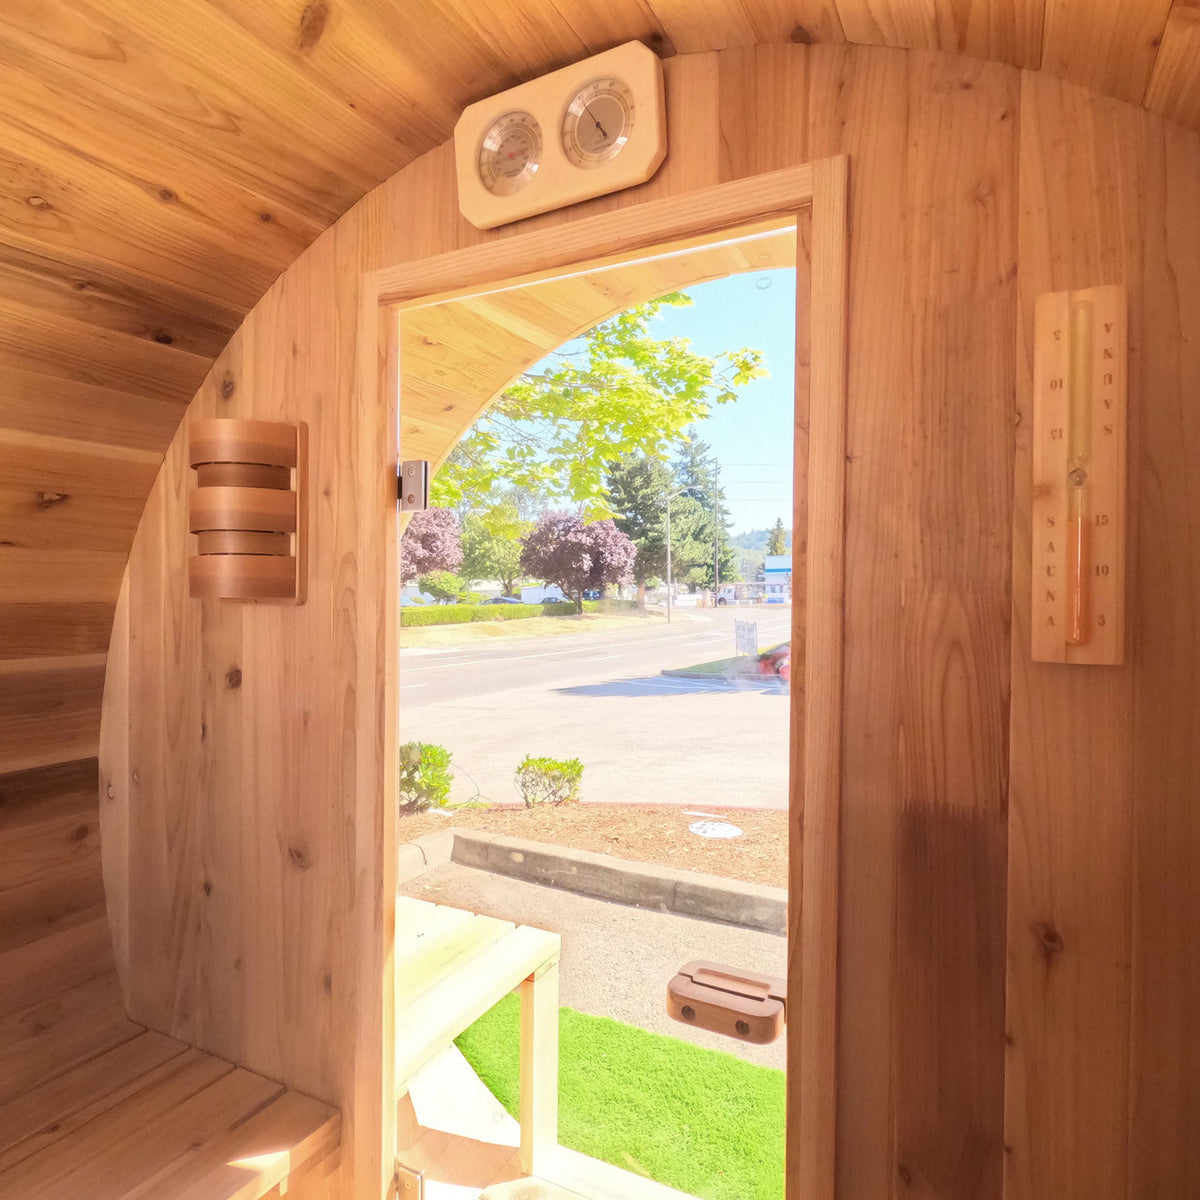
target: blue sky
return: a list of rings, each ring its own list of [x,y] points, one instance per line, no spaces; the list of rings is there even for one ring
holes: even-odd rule
[[[697,427],[701,438],[710,443],[722,466],[722,479],[735,533],[769,527],[781,516],[787,528],[791,525],[792,451],[795,325],[793,269],[750,272],[685,289],[695,302],[692,307],[666,308],[651,326],[653,335],[689,337],[698,352],[712,357],[725,350],[747,347],[762,350],[769,376],[742,388],[737,402],[715,408],[711,417]]]

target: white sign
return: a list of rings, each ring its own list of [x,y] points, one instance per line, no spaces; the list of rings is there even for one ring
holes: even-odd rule
[[[758,651],[756,622],[750,621],[734,621],[735,636],[735,650],[739,654],[757,655]]]

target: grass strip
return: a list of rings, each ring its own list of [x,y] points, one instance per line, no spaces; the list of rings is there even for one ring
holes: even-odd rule
[[[559,1141],[567,1147],[706,1200],[783,1200],[785,1084],[783,1071],[748,1063],[727,1053],[702,1048],[612,1020],[560,1009]],[[511,1114],[518,1115],[519,999],[512,993],[458,1038],[458,1045],[477,1073]]]

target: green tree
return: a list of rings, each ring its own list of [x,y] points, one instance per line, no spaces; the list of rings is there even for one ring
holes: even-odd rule
[[[699,587],[713,588],[717,582],[714,577],[714,556],[718,541],[718,529],[713,515],[701,501],[691,496],[682,496],[672,504],[672,542],[673,572],[676,580],[694,589]],[[720,582],[729,582],[739,577],[737,550],[722,544],[719,551]]]
[[[533,522],[521,519],[515,501],[503,501],[484,511],[468,513],[463,520],[461,543],[464,557],[459,571],[468,580],[499,580],[505,593],[512,593],[520,576],[521,537],[533,527]]]
[[[691,305],[691,299],[682,293],[673,293],[615,316],[551,355],[512,385],[478,421],[433,479],[433,504],[455,507],[465,502],[474,504],[505,482],[534,490],[552,501],[580,505],[591,520],[613,515],[604,479],[605,464],[634,451],[665,460],[692,422],[706,418],[713,406],[736,400],[737,389],[764,374],[761,351],[746,349],[728,351],[711,358],[694,353],[688,338],[653,338],[649,324],[664,307]]]
[[[787,553],[788,535],[781,518],[777,519],[768,536],[765,553],[774,556],[779,556]]]
[[[705,520],[694,517],[688,537],[696,546],[688,548],[688,553],[699,555],[701,543],[707,537],[706,559],[697,558],[687,581],[694,585],[712,588],[739,578],[737,553],[730,545],[728,526],[729,520],[724,491],[720,483],[720,465],[708,443],[700,439],[690,430],[685,444],[679,454],[675,468],[676,477],[704,514]],[[672,539],[674,555],[675,540],[674,530]]]
[[[668,464],[644,454],[629,454],[609,466],[606,482],[616,527],[629,537],[636,549],[633,577],[638,589],[638,603],[644,606],[646,583],[652,578],[664,576],[666,571],[666,498],[678,488]]]

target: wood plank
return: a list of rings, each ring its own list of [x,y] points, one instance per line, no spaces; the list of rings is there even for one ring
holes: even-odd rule
[[[720,60],[720,96],[723,119],[753,129],[753,136],[736,135],[721,138],[721,180],[728,181],[782,168],[807,158],[808,108],[808,52],[801,46],[756,46],[725,53]]]
[[[263,1108],[234,1124],[182,1164],[122,1194],[130,1200],[169,1197],[173,1200],[256,1200],[272,1192],[277,1185],[289,1183],[293,1173],[301,1173],[312,1160],[320,1160],[339,1147],[341,1117],[326,1106],[294,1092],[286,1092]],[[285,1186],[279,1194],[291,1195],[291,1188]]]
[[[399,1003],[396,1020],[396,1080],[402,1082],[507,993],[515,989],[525,977],[558,954],[558,935],[522,926],[514,929],[473,957],[439,987],[425,991],[411,1003]]]
[[[639,206],[635,215],[623,212],[602,213],[573,222],[569,244],[555,226],[533,234],[518,243],[502,240],[376,273],[372,283],[382,303],[400,304],[418,298],[427,303],[431,297],[449,298],[454,294],[472,294],[491,282],[535,282],[555,274],[565,265],[599,266],[670,239],[701,238],[747,221],[792,213],[811,199],[811,167],[804,165],[741,181],[713,186],[696,195],[652,201]],[[513,276],[532,261],[546,264],[532,276]],[[464,290],[459,281],[466,276],[476,281]]]
[[[0,1018],[8,1018],[89,981],[113,973],[113,957],[106,924],[101,918],[91,922],[46,936],[7,952],[4,959],[5,974],[0,979]]]
[[[837,0],[757,0],[745,6],[747,17],[755,32],[755,40],[759,45],[790,42],[801,45],[820,43],[842,43],[845,39]]]
[[[900,609],[894,598],[897,546],[909,526],[906,412],[911,404],[907,325],[896,317],[904,305],[908,209],[906,160],[908,96],[907,55],[818,45],[809,52],[809,156],[814,159],[841,152],[850,154],[850,252],[846,440],[845,654],[843,666],[843,761],[839,898],[836,1153],[837,1189],[851,1196],[889,1195],[894,1185],[895,1076],[891,1070],[856,1071],[843,1064],[891,1062],[896,1051],[893,985],[896,963],[894,916],[899,783]],[[827,1163],[828,1149],[819,1137],[802,1143],[804,1158],[790,1155],[788,1169],[793,1189],[801,1186],[794,1173],[812,1155],[817,1165]],[[804,936],[789,938],[789,978],[803,982]],[[803,1078],[796,1056],[800,1038],[789,1037],[791,1078]],[[793,816],[789,845],[802,847],[802,828]],[[808,435],[807,413],[797,412],[798,439]],[[791,883],[799,892],[805,885],[793,858]],[[886,594],[888,603],[867,603]]]
[[[0,954],[69,928],[105,919],[107,914],[106,897],[101,873],[90,857],[42,871],[36,880],[4,891],[0,896]]]
[[[1015,73],[993,64],[919,56],[910,69],[908,184],[910,222],[907,302],[913,395],[906,461],[916,519],[901,541],[900,588],[907,614],[901,640],[903,750],[897,851],[896,1136],[897,1169],[934,1195],[968,1194],[999,1200],[1003,1192],[1007,745],[1010,652],[1005,629],[1011,606],[1010,570],[1012,397],[1016,384],[1011,321],[1016,305],[1017,206],[1015,193],[996,182],[1016,178],[1018,89]],[[968,113],[958,99],[968,91],[977,98]]]
[[[9,1167],[2,1180],[9,1196],[38,1200],[83,1193],[98,1200],[119,1200],[148,1179],[189,1162],[227,1131],[280,1093],[283,1087],[196,1050],[186,1050],[155,1078],[153,1086],[98,1114],[71,1134],[69,1155],[52,1143]]]
[[[1144,100],[1145,106],[1150,110],[1193,129],[1200,128],[1200,4],[1192,0],[1176,0],[1170,9]]]
[[[126,555],[120,552],[71,549],[42,550],[0,546],[0,604],[64,604],[114,603],[123,574]]]
[[[1083,6],[1068,0],[1045,0],[1045,17],[1041,69],[1054,76],[1138,105],[1145,96],[1173,0],[1141,0],[1136,5],[1117,0],[1100,0]]]
[[[1143,142],[1149,166],[1140,173],[1145,196],[1139,223],[1145,252],[1140,323],[1140,468],[1134,502],[1139,528],[1130,603],[1137,616],[1133,723],[1137,733],[1133,765],[1133,933],[1129,1196],[1189,1195],[1200,1189],[1200,1150],[1190,1132],[1200,1120],[1200,1047],[1194,1032],[1200,1028],[1200,963],[1195,952],[1200,919],[1200,824],[1195,801],[1200,768],[1200,710],[1195,702],[1197,669],[1200,665],[1200,544],[1196,519],[1179,519],[1178,501],[1185,495],[1194,514],[1196,500],[1191,482],[1200,447],[1200,416],[1194,403],[1194,380],[1200,377],[1200,349],[1191,333],[1200,312],[1200,231],[1192,217],[1200,203],[1200,138],[1169,125]]]
[[[96,756],[98,744],[99,724],[104,677],[104,660],[85,656],[80,659],[42,659],[18,660],[0,672],[0,772],[18,771]]]
[[[38,1084],[51,1079],[142,1033],[143,1027],[127,1020],[116,974],[110,972],[56,994],[14,1014],[0,1018],[0,1104],[7,1104]]]
[[[112,623],[112,604],[94,602],[74,604],[0,604],[0,659],[98,654],[106,650]]]
[[[1108,1194],[1125,1196],[1129,1181],[1130,964],[1132,946],[1133,667],[1088,668],[1032,663],[1029,654],[1033,304],[1037,294],[1119,280],[1130,284],[1130,344],[1142,344],[1142,248],[1136,227],[1142,179],[1150,173],[1141,151],[1151,136],[1147,114],[1040,74],[1022,80],[1018,424],[1014,511],[1007,1020],[1008,1040],[1006,1123],[1008,1193],[1015,1200],[1055,1194],[1069,1200]],[[1141,411],[1141,358],[1131,349],[1130,412]],[[1132,444],[1138,445],[1138,417],[1131,416]],[[1136,624],[1150,615],[1132,613]]]
[[[157,399],[0,364],[0,427],[30,433],[163,452],[180,423],[186,402]]]
[[[218,354],[240,321],[241,311],[175,289],[158,281],[134,275],[82,255],[80,261],[68,253],[51,255],[8,244],[0,249],[0,288],[5,296],[31,308],[48,310],[81,323],[119,332],[212,358]],[[6,77],[0,68],[0,81]]]
[[[31,548],[60,548],[83,547],[95,550],[126,550],[162,457],[150,450],[136,450],[0,429],[0,539],[9,545]]]
[[[684,55],[753,44],[756,34],[744,8],[737,0],[651,0],[652,8],[665,33],[678,53]]]
[[[0,864],[0,896],[9,889],[22,888],[59,874],[73,875],[79,867],[90,866],[94,875],[99,876],[99,826],[97,797],[93,794],[55,796],[18,807],[0,806],[0,843],[5,848]]]
[[[129,4],[115,11],[82,10],[61,0],[49,4],[10,6],[2,38],[4,61],[85,97],[100,114],[111,108],[147,130],[153,139],[180,145],[200,161],[213,162],[254,191],[327,223],[409,157],[385,127],[356,113],[351,98],[334,95],[308,75],[296,56],[264,54],[262,44],[238,23],[210,7],[191,2],[160,14]],[[219,78],[211,70],[212,46],[220,46],[223,68]],[[305,155],[289,154],[287,146],[305,144]]]
[[[82,322],[0,297],[0,364],[19,370],[71,380],[186,404],[211,366],[209,358],[119,332],[100,329]]]
[[[915,4],[898,0],[836,0],[847,40],[858,43],[959,53],[1021,67],[1037,67],[1040,63],[1044,0],[968,0],[967,4],[948,0],[916,0]]]
[[[40,1083],[0,1108],[0,1189],[3,1185],[3,1174],[13,1164],[53,1144],[64,1142],[91,1119],[155,1084],[160,1076],[154,1074],[159,1068],[183,1057],[188,1049],[184,1044],[149,1030],[52,1079]],[[59,1153],[70,1154],[69,1146],[59,1146]]]
[[[534,973],[520,984],[519,1096],[520,1100],[520,1162],[522,1170],[530,1174],[541,1173],[549,1155],[558,1144],[559,1026],[559,966],[555,960],[548,966]]]
[[[797,399],[797,420],[808,430],[800,486],[805,487],[807,514],[804,563],[804,612],[803,715],[792,718],[803,723],[792,799],[803,825],[798,843],[800,895],[798,933],[799,977],[788,991],[799,1000],[799,1046],[792,1060],[802,1070],[788,1126],[801,1147],[789,1177],[795,1189],[834,1188],[837,1042],[837,939],[840,848],[838,842],[842,788],[843,613],[844,609],[847,397],[846,392],[846,342],[848,246],[848,163],[841,158],[816,162],[811,223],[811,266],[807,273],[798,272],[797,323],[808,317],[807,337],[798,335],[798,345],[809,347],[809,367],[800,374],[808,392]]]

